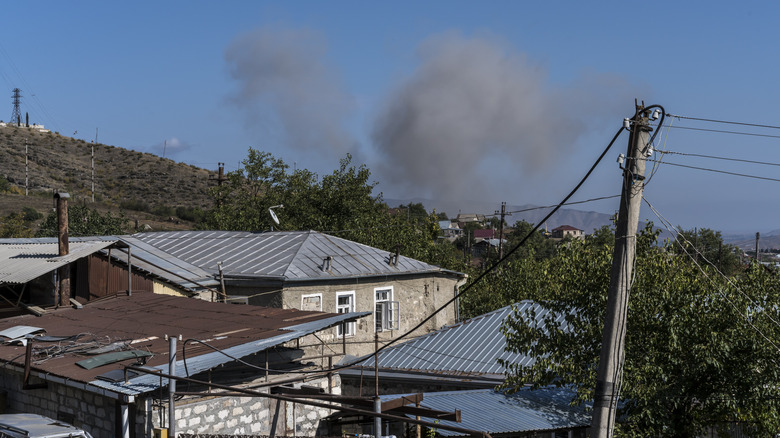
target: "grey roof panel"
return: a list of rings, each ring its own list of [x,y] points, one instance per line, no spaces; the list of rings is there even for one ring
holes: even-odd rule
[[[53,270],[65,264],[99,251],[103,251],[112,244],[121,242],[131,246],[132,265],[186,289],[197,289],[207,286],[219,285],[213,274],[197,266],[175,257],[131,236],[90,236],[69,238],[70,255],[57,259],[58,242],[56,238],[26,238],[0,239],[0,283],[24,283]],[[127,261],[126,250],[113,250],[111,257],[123,263]]]
[[[213,274],[217,271],[217,263],[222,262],[224,275],[229,278],[268,278],[298,281],[369,276],[441,272],[448,275],[465,276],[416,260],[401,256],[395,265],[388,263],[391,253],[376,248],[314,231],[273,232],[257,233],[234,231],[180,231],[140,233],[131,236]],[[323,270],[324,259],[331,256],[330,269]]]
[[[95,241],[69,242],[69,254],[64,256],[58,256],[58,243],[15,243],[2,239],[0,243],[0,284],[23,284],[81,258],[86,257],[115,243],[117,241]]]
[[[453,412],[458,408],[461,412],[461,422],[441,421],[441,423],[468,429],[482,431],[492,434],[509,434],[523,432],[566,430],[590,426],[591,416],[586,413],[584,407],[570,406],[569,402],[574,398],[574,391],[569,388],[546,387],[537,390],[523,389],[513,394],[508,394],[493,390],[477,390],[446,392],[424,393],[421,406],[437,410]],[[463,433],[438,429],[437,433],[444,436],[459,436]],[[400,395],[384,395],[381,399],[388,400],[400,397]]]
[[[540,323],[549,311],[533,301],[523,301],[512,306],[508,306],[497,310],[439,330],[387,349],[380,354],[380,369],[386,369],[444,374],[476,376],[490,374],[504,374],[505,368],[496,362],[499,357],[519,364],[526,365],[533,365],[534,359],[523,354],[505,351],[506,339],[500,328],[503,322],[516,308],[519,315],[524,315],[527,310],[533,310],[536,316],[536,322]],[[372,356],[361,364],[366,367],[374,367],[374,359]],[[558,321],[564,321],[559,316]]]

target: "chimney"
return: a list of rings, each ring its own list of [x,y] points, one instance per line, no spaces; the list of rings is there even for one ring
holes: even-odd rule
[[[64,256],[69,254],[68,229],[68,205],[69,193],[55,193],[54,198],[56,199],[57,211],[58,233],[58,256]],[[70,302],[70,265],[66,264],[59,269],[59,282],[58,286],[59,292],[59,297],[58,306],[67,306]]]
[[[55,193],[54,197],[56,200],[57,220],[58,226],[58,255],[63,256],[69,254],[68,229],[68,205],[69,193]]]

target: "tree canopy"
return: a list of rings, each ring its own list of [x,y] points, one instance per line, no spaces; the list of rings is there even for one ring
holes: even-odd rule
[[[447,242],[438,242],[439,231],[438,218],[434,213],[427,213],[421,204],[410,204],[393,213],[383,201],[381,193],[375,194],[376,182],[371,181],[371,171],[364,165],[354,165],[350,154],[340,160],[339,168],[321,177],[305,169],[289,170],[289,166],[269,153],[251,149],[240,170],[227,173],[227,181],[211,190],[216,207],[207,212],[203,227],[211,229],[255,231],[286,230],[317,230],[390,251],[400,250],[403,255],[455,270],[461,266],[452,246]],[[281,223],[274,223],[268,209],[280,205],[273,210]]]
[[[776,340],[780,340],[780,292],[777,275],[756,264],[732,277],[721,276],[713,266],[698,265],[672,241],[661,247],[656,245],[657,233],[649,223],[638,237],[635,276],[630,296],[625,346],[625,359],[619,418],[623,418],[615,432],[620,436],[698,436],[708,427],[725,430],[735,422],[741,423],[746,433],[769,437],[780,429],[778,347]],[[504,283],[490,292],[509,286],[516,291],[509,300],[533,299],[552,312],[540,327],[528,325],[529,315],[516,314],[505,322],[508,350],[527,354],[535,359],[535,364],[525,367],[509,362],[507,386],[515,389],[529,383],[536,385],[571,385],[577,392],[576,404],[592,400],[599,357],[612,254],[609,238],[601,235],[599,239],[574,240],[558,248],[555,255],[545,259],[523,258],[512,272],[512,279],[494,279],[493,284]],[[555,323],[555,316],[565,316],[565,323]],[[470,299],[477,302],[486,296],[481,289],[482,295]]]

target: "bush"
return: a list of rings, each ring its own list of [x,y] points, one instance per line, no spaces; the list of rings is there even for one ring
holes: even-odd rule
[[[150,212],[150,206],[145,201],[134,199],[125,200],[121,201],[119,205],[121,209],[131,210],[138,211],[146,212]]]

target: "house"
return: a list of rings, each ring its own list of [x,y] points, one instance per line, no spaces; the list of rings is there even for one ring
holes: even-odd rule
[[[455,221],[459,224],[460,228],[464,228],[465,225],[469,223],[477,223],[481,225],[485,224],[486,219],[485,215],[481,214],[475,214],[473,213],[469,214],[465,214],[459,213],[456,217]]]
[[[487,238],[489,239],[484,239],[477,242],[472,246],[472,252],[474,256],[481,257],[486,256],[492,249],[497,255],[500,244],[506,245],[507,243],[506,239],[501,240],[497,238]]]
[[[96,437],[150,437],[154,430],[172,425],[180,433],[284,435],[316,435],[320,420],[333,410],[306,404],[305,400],[286,401],[278,392],[307,390],[311,393],[339,394],[338,375],[307,373],[315,368],[293,344],[299,339],[365,316],[369,312],[337,314],[230,304],[144,292],[135,292],[94,300],[80,307],[61,307],[39,316],[26,315],[0,319],[0,387],[6,411],[34,413],[64,421],[86,430]],[[168,385],[171,377],[180,380],[177,385]]]
[[[549,311],[536,303],[526,300],[443,328],[429,334],[388,347],[380,354],[378,375],[380,383],[379,394],[398,394],[416,391],[422,392],[493,388],[503,383],[506,369],[498,363],[498,359],[529,365],[533,363],[533,359],[525,355],[505,351],[506,339],[501,330],[502,322],[511,314],[523,315],[530,310],[534,312],[537,323],[542,321]],[[340,371],[342,382],[342,392],[346,395],[365,395],[365,391],[374,389],[375,361],[374,357],[368,357],[356,366]],[[563,323],[562,316],[558,321]]]
[[[266,232],[262,233],[220,231],[141,232],[130,237],[135,241],[166,254],[168,258],[192,265],[207,272],[222,283],[229,298],[251,304],[271,307],[340,313],[371,311],[373,316],[320,335],[320,339],[330,344],[346,344],[351,355],[361,356],[374,350],[375,332],[382,344],[411,329],[440,307],[452,300],[466,279],[465,274],[444,269],[404,256],[315,231]],[[456,299],[414,333],[420,335],[453,323],[458,319],[458,303]]]
[[[409,427],[414,425],[410,417],[415,414],[428,424],[428,431],[424,433],[418,428],[417,435],[444,437],[459,436],[481,436],[530,438],[547,437],[586,438],[592,418],[584,406],[570,406],[569,402],[574,396],[574,391],[567,387],[547,387],[534,390],[524,388],[514,393],[491,389],[385,395],[379,396],[385,413],[384,406],[398,400],[410,400],[408,405],[397,410],[399,415],[407,414],[410,418],[382,421],[382,436],[415,436],[415,432],[409,433]],[[346,436],[373,435],[374,423],[364,416],[336,412],[327,419],[331,436],[339,435]],[[450,412],[456,412],[454,419]]]
[[[463,230],[459,227],[457,222],[453,222],[448,220],[444,220],[438,222],[440,228],[442,232],[442,237],[448,240],[453,241],[457,238],[463,235]]]
[[[495,230],[491,229],[474,229],[473,232],[473,237],[476,243],[477,242],[488,239],[496,239],[498,238],[497,234],[499,233]]]
[[[433,412],[450,412],[460,410],[459,422],[441,416],[421,415],[422,419],[438,423],[435,432],[441,436],[468,435],[461,429],[486,432],[492,435],[525,437],[546,436],[584,437],[591,418],[582,407],[568,406],[575,394],[568,388],[544,388],[532,391],[526,388],[512,394],[494,389],[504,381],[506,369],[497,360],[526,365],[533,365],[534,359],[524,354],[505,351],[506,339],[501,329],[504,320],[512,314],[527,317],[528,312],[534,315],[534,325],[539,326],[549,314],[549,310],[532,301],[523,301],[384,349],[379,355],[377,371],[375,357],[367,357],[356,366],[340,371],[343,395],[358,397],[374,394],[377,388],[383,403],[393,400],[414,398],[415,406],[429,409]],[[328,418],[330,433],[365,434],[373,433],[373,418],[337,412]],[[383,435],[400,434],[405,428],[402,421],[383,421]],[[564,317],[557,317],[555,322],[565,324]],[[453,429],[442,428],[451,425]]]
[[[81,304],[131,290],[182,296],[201,296],[205,298],[212,298],[219,283],[212,275],[188,263],[174,259],[128,236],[69,237],[68,254],[60,255],[58,238],[22,238],[0,239],[0,316],[10,316],[32,312],[43,312],[50,307],[70,305],[71,299]],[[63,285],[63,279],[67,279],[67,287]]]
[[[551,237],[555,239],[573,238],[580,239],[584,239],[584,231],[569,225],[563,225],[553,229]]]

